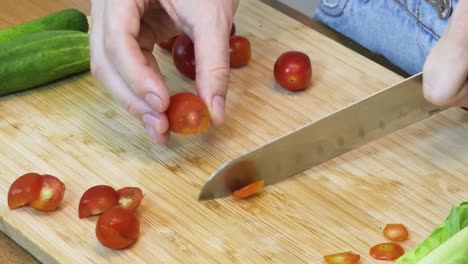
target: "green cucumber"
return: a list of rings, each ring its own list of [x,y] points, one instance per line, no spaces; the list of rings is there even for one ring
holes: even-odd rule
[[[90,61],[89,38],[88,34],[80,31],[62,30],[56,30],[52,31],[44,31],[25,36],[12,41],[0,43],[0,96],[28,89],[54,81],[64,77],[86,71],[90,69]]]
[[[1,30],[0,31],[0,42],[10,41],[15,39],[26,35],[43,31],[52,30],[72,30],[84,32],[88,32],[89,28],[88,21],[86,15],[80,11],[75,9],[65,9],[59,11],[40,18],[23,23]]]

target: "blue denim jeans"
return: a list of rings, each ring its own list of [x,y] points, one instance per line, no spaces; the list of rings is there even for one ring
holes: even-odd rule
[[[366,0],[319,0],[314,18],[332,28],[375,53],[383,56],[391,62],[409,74],[414,74],[422,71],[425,59],[431,49],[443,33],[448,21],[438,17],[436,8],[426,0],[376,0],[372,1]],[[453,10],[459,0],[452,0]]]

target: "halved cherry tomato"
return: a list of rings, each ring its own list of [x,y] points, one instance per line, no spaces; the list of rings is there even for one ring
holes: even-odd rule
[[[110,186],[106,185],[96,185],[86,190],[83,194],[80,200],[79,205],[79,218],[83,218],[104,213],[106,211],[118,205],[119,203],[119,196],[115,189]]]
[[[360,259],[360,255],[352,253],[353,252],[340,252],[342,253],[338,253],[324,256],[324,258],[327,264],[356,264],[358,263]]]
[[[41,176],[41,183],[42,181],[40,192],[38,197],[30,202],[29,205],[34,208],[38,210],[45,211],[51,211],[56,209],[62,200],[64,195],[65,189],[65,185],[61,180],[54,176],[45,174]]]
[[[172,54],[173,63],[178,71],[185,76],[195,81],[196,69],[195,55],[194,48],[194,44],[190,38],[185,34],[180,34],[176,39],[173,45]]]
[[[230,67],[234,68],[238,68],[247,65],[251,58],[251,45],[248,39],[242,36],[236,36],[236,35],[230,37]]]
[[[297,91],[305,89],[311,81],[312,73],[312,69],[311,62],[309,58],[305,53],[297,51],[289,51],[280,55],[277,59],[274,65],[274,76],[277,83],[282,87],[287,90],[292,91]]]
[[[176,36],[175,36],[168,39],[157,43],[157,45],[161,48],[170,52],[172,52],[172,48],[176,38],[178,37]]]
[[[210,123],[210,114],[207,107],[202,99],[198,96],[189,92],[183,92],[171,96],[169,106],[166,112],[169,123],[169,128],[172,132],[185,135],[200,133],[206,130]]]
[[[143,194],[141,189],[137,187],[125,187],[123,188],[118,190],[117,193],[119,198],[118,202],[120,207],[126,209],[130,211],[134,211],[140,204],[143,198]]]
[[[21,176],[15,180],[12,184],[9,189],[8,196],[8,205],[10,209],[15,209],[23,206],[28,204],[39,196],[41,189],[42,182],[41,177],[38,173],[28,173]]]
[[[233,192],[233,196],[236,198],[241,199],[247,198],[257,193],[263,188],[264,184],[264,180],[258,180],[240,189]]]
[[[113,207],[98,217],[99,218],[97,222],[95,231],[97,238],[103,246],[112,249],[122,249],[128,246],[138,239],[140,230],[140,224],[136,215],[128,210],[118,207]]]
[[[387,224],[384,229],[383,233],[385,237],[392,241],[402,241],[408,239],[409,234],[407,229],[406,228],[403,224]]]
[[[397,259],[404,254],[404,249],[399,245],[395,243],[382,243],[374,246],[370,249],[369,253],[372,258],[379,260],[395,260]]]

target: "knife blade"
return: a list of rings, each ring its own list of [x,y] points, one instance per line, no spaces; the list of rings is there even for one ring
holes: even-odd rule
[[[272,184],[304,171],[340,155],[393,132],[445,110],[446,109],[429,103],[423,96],[421,72],[398,83],[335,112],[319,120],[306,125],[294,131],[244,154],[237,158],[225,163],[210,176],[205,183],[199,195],[199,200],[217,199],[230,195],[235,190],[256,180],[263,179],[265,186]]]

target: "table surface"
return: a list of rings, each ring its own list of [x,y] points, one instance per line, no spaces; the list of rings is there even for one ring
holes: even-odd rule
[[[90,13],[90,5],[89,1],[81,0],[43,0],[39,6],[36,1],[30,0],[2,0],[0,6],[0,29],[8,27],[18,23],[22,23],[64,8],[76,8],[89,15]],[[383,58],[370,52],[347,38],[302,14],[275,0],[261,0],[289,16],[293,17],[299,21],[325,35],[361,54],[377,62],[391,70],[403,76],[407,76],[405,73],[391,64]],[[0,255],[3,263],[39,263],[34,257],[0,231]]]

